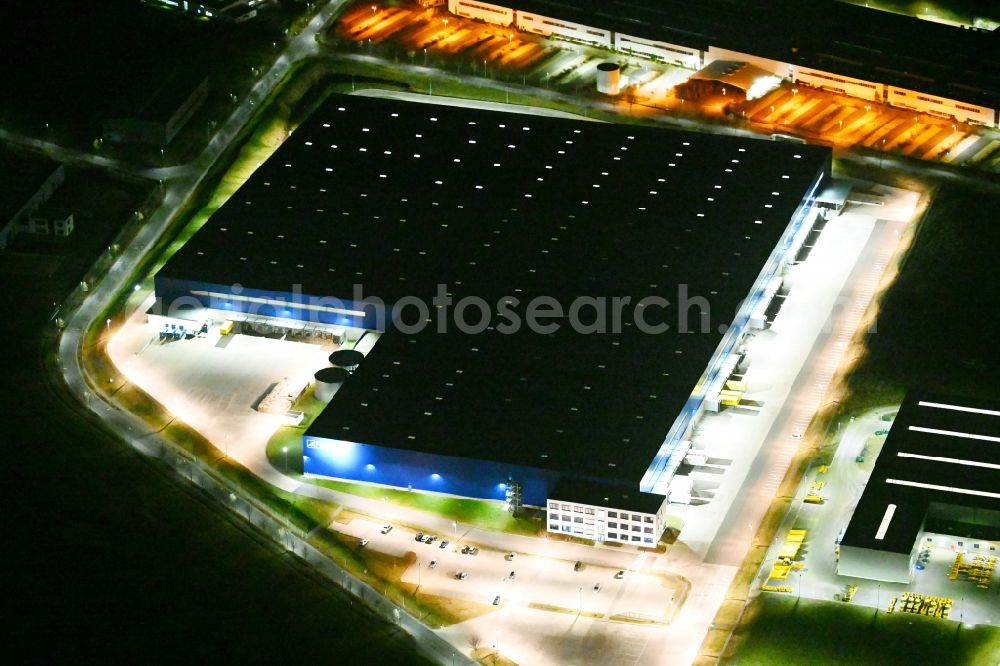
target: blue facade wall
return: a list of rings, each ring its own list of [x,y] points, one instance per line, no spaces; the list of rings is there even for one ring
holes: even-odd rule
[[[391,311],[379,314],[373,306],[355,302],[347,298],[323,297],[286,291],[271,291],[247,288],[237,285],[225,285],[158,276],[154,278],[156,295],[162,299],[164,308],[168,310],[181,304],[188,306],[199,304],[207,308],[247,315],[251,317],[275,317],[312,323],[363,328],[374,330],[385,330],[385,321],[391,321]],[[367,312],[364,316],[330,312],[322,308],[332,308]],[[264,303],[245,299],[262,299],[274,302]]]
[[[522,484],[522,502],[527,505],[544,506],[549,492],[563,475],[556,471],[476,459],[439,455],[315,437],[304,437],[303,458],[304,473],[311,475],[381,484],[406,489],[437,492],[478,499],[504,501],[507,481],[510,477]]]

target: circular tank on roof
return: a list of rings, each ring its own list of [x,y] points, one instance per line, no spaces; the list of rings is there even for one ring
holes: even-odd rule
[[[329,361],[332,365],[348,368],[353,368],[360,364],[364,357],[360,351],[354,350],[341,349],[330,354]]]
[[[597,91],[609,95],[617,95],[620,93],[621,79],[621,68],[617,63],[609,62],[603,62],[597,65]]]
[[[329,367],[318,370],[314,375],[315,385],[314,394],[317,399],[323,402],[329,402],[340,385],[346,380],[349,375],[348,371],[341,367]]]

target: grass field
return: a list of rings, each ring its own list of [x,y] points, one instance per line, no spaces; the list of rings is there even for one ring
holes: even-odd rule
[[[1000,246],[1000,227],[989,212],[1000,207],[1000,188],[949,179],[927,181],[933,189],[931,203],[897,278],[880,303],[876,330],[865,339],[867,350],[847,382],[850,393],[845,408],[860,411],[875,405],[898,403],[909,387],[995,400],[995,380],[1000,372],[1000,354],[996,353],[991,324],[1000,307],[1000,291],[995,288],[996,248]],[[872,176],[863,171],[856,175]]]
[[[803,600],[772,594],[762,594],[748,608],[749,624],[734,637],[738,647],[734,655],[722,663],[743,666],[801,665],[820,666],[842,666],[846,664],[933,664],[940,666],[977,664],[985,666],[1000,663],[1000,628],[986,626],[966,627],[957,622],[906,614],[887,615],[881,611],[876,618],[874,610],[841,603]]]

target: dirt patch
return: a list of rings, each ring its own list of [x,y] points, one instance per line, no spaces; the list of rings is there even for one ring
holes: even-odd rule
[[[371,520],[371,518],[364,514],[345,508],[336,518],[334,522],[339,524],[346,525],[357,519],[360,520]]]
[[[555,612],[593,618],[603,618],[605,614],[592,612],[579,612],[573,609],[547,604],[533,602],[528,604],[529,608],[551,612]]]
[[[674,591],[674,599],[665,616],[665,622],[668,624],[673,622],[686,601],[691,589],[691,583],[686,577],[663,573],[661,576],[663,586]]]
[[[662,621],[639,617],[634,617],[622,614],[619,614],[608,617],[607,620],[613,622],[651,625],[663,625],[667,623]]]
[[[493,648],[480,647],[475,649],[472,654],[472,658],[479,663],[485,666],[517,666],[517,662],[505,657],[497,650]]]
[[[414,596],[418,603],[430,613],[420,617],[421,621],[428,622],[433,616],[436,627],[445,626],[462,622],[476,618],[498,610],[498,607],[471,601],[463,600],[437,595],[418,593]]]

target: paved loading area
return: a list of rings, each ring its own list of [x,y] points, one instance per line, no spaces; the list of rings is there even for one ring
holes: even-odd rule
[[[836,575],[836,541],[845,528],[870,476],[875,461],[897,408],[888,406],[872,410],[852,421],[846,421],[838,425],[839,441],[837,453],[825,473],[815,467],[805,476],[786,519],[768,553],[757,582],[790,588],[789,594],[824,600],[843,599],[850,585],[857,587],[849,603],[887,610],[895,597],[894,612],[901,612],[900,598],[906,592],[952,599],[949,619],[972,623],[1000,624],[1000,583],[994,571],[984,589],[966,573],[950,578],[958,554],[962,551],[962,562],[971,563],[977,558],[1000,557],[1000,545],[941,535],[923,535],[921,540],[927,555],[922,569],[915,570],[912,584],[889,583]],[[790,529],[806,529],[806,539],[795,560],[801,568],[793,569],[786,580],[766,580]],[[825,498],[822,504],[805,504],[802,500],[806,494],[816,494]]]
[[[874,102],[837,94],[802,85],[788,83],[759,99],[748,102],[738,113],[756,124],[764,125],[780,132],[790,132],[814,139],[832,142],[839,147],[864,147],[926,160],[940,161],[949,164],[974,166],[994,171],[1000,170],[1000,132],[994,130]]]
[[[216,325],[203,337],[166,341],[159,340],[160,327],[145,321],[145,307],[140,307],[112,338],[108,346],[108,354],[122,374],[157,400],[172,414],[192,427],[212,442],[224,453],[273,483],[289,488],[298,485],[272,469],[265,455],[266,442],[284,421],[282,416],[258,412],[254,408],[274,384],[286,378],[292,386],[305,386],[317,370],[328,366],[329,348],[316,344],[237,334],[221,336]]]
[[[792,436],[802,434],[819,401],[798,405],[804,396],[801,390],[793,394],[792,387],[803,368],[808,369],[810,354],[872,230],[875,221],[866,218],[842,216],[828,222],[808,260],[793,267],[788,281],[793,285],[772,327],[757,333],[748,347],[747,398],[760,406],[759,410],[725,409],[717,414],[708,414],[696,430],[692,449],[706,452],[713,465],[697,468],[693,472],[695,490],[708,502],[699,505],[669,507],[685,521],[680,539],[714,562],[736,566],[740,561],[801,440]],[[791,407],[795,414],[789,434],[784,432],[788,422],[778,418]],[[739,518],[726,518],[730,514],[742,514],[742,506],[752,510]]]

